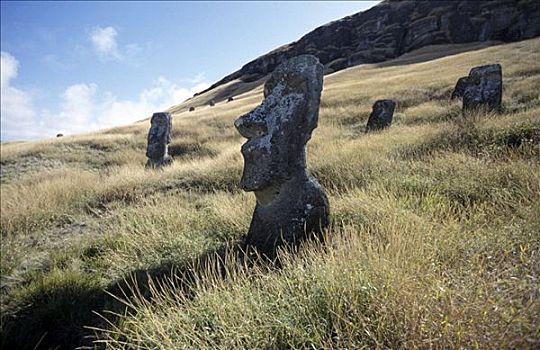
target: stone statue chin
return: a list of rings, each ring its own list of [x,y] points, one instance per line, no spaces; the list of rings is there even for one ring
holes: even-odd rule
[[[257,108],[237,119],[234,124],[240,134],[249,140],[241,147],[245,162],[241,183],[242,190],[255,192],[257,202],[248,234],[245,243],[256,248],[266,255],[273,255],[277,247],[286,243],[295,244],[310,236],[319,236],[328,224],[329,207],[327,198],[321,186],[306,170],[306,144],[311,137],[311,133],[317,126],[319,106],[323,80],[323,67],[315,56],[303,55],[291,59],[278,66],[264,87],[264,100]]]
[[[170,113],[154,113],[151,119],[151,126],[148,133],[148,141],[146,155],[149,158],[145,166],[154,168],[169,164],[172,162],[172,158],[168,155],[168,145],[171,141],[172,119]]]

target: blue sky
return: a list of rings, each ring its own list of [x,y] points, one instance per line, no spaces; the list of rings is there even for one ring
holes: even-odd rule
[[[296,40],[321,24],[367,9],[378,1],[354,2],[49,2],[11,2],[1,1],[1,141],[52,137],[57,133],[72,134],[128,123],[148,117],[153,111],[161,110],[179,103],[253,59],[277,47]]]

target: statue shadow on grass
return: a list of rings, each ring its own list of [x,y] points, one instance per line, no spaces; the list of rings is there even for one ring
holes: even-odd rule
[[[63,284],[58,289],[45,288],[43,293],[34,293],[25,300],[25,305],[9,315],[2,315],[0,342],[0,349],[103,349],[105,344],[93,342],[104,335],[99,330],[105,331],[118,321],[118,316],[130,311],[126,302],[135,297],[152,301],[152,287],[166,285],[185,295],[188,300],[196,294],[196,279],[204,276],[203,272],[209,269],[222,278],[227,279],[230,269],[236,264],[242,265],[249,269],[256,265],[268,270],[279,269],[281,265],[275,254],[262,255],[241,243],[223,246],[215,250],[209,251],[194,259],[181,263],[167,263],[154,268],[131,271],[121,280],[109,284],[105,289],[77,284]]]
[[[54,288],[47,286],[30,294],[26,299],[26,307],[3,319],[1,340],[2,348],[31,349],[58,349],[93,348],[100,331],[114,326],[120,316],[137,310],[129,310],[130,300],[140,298],[151,300],[155,285],[163,285],[185,295],[187,301],[195,295],[199,280],[203,277],[228,279],[228,274],[236,271],[238,267],[249,273],[256,266],[259,273],[281,268],[279,250],[296,250],[302,241],[313,238],[324,238],[324,229],[329,226],[329,203],[322,187],[306,170],[306,145],[317,125],[324,67],[314,55],[300,55],[284,62],[276,68],[264,87],[264,100],[258,107],[237,119],[234,124],[238,132],[247,139],[241,149],[244,160],[244,168],[240,184],[243,191],[254,192],[257,201],[248,233],[242,243],[223,247],[206,253],[190,261],[178,264],[168,263],[152,269],[133,271],[124,280],[110,284],[103,290],[97,285],[84,284],[84,276],[76,276],[71,285],[64,280]],[[171,121],[169,113],[153,115],[148,138],[149,167],[154,168],[167,160]],[[102,316],[107,311],[107,318]]]

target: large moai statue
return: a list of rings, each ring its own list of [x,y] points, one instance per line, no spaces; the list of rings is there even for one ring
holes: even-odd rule
[[[384,99],[386,100],[377,100],[374,104],[366,126],[366,132],[376,130],[380,130],[388,127],[391,125],[393,118],[393,114],[395,109],[396,103],[392,100]]]
[[[151,119],[151,126],[148,133],[148,141],[146,155],[149,158],[146,164],[146,167],[155,168],[172,163],[172,159],[168,153],[168,145],[171,141],[172,119],[171,115],[169,113],[161,112],[159,113],[154,113]]]
[[[306,143],[310,140],[312,132],[317,126],[321,93],[323,82],[323,67],[314,55],[301,55],[288,60],[277,67],[264,87],[264,99],[258,107],[237,119],[234,124],[241,135],[249,140],[241,148],[245,163],[240,185],[244,191],[254,191],[257,200],[250,228],[244,244],[254,247],[265,256],[274,256],[277,247],[286,244],[297,244],[308,237],[321,237],[323,230],[329,223],[329,207],[328,200],[320,184],[306,171]]]
[[[502,99],[502,68],[500,64],[491,64],[472,68],[468,76],[460,78],[457,82],[452,95],[451,99],[463,97],[463,112],[473,111],[482,108],[488,111],[493,111],[500,112]]]

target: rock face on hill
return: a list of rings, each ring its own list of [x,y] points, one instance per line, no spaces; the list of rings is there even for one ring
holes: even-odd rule
[[[233,80],[239,79],[245,82],[250,82],[261,78],[272,72],[280,63],[292,57],[302,54],[311,54],[317,57],[324,66],[327,73],[364,63],[382,62],[427,45],[466,43],[480,41],[498,41],[509,42],[540,36],[540,0],[445,1],[410,1],[386,0],[366,11],[349,16],[317,28],[294,43],[283,46],[248,63],[239,70],[227,76],[213,85],[202,93]]]

